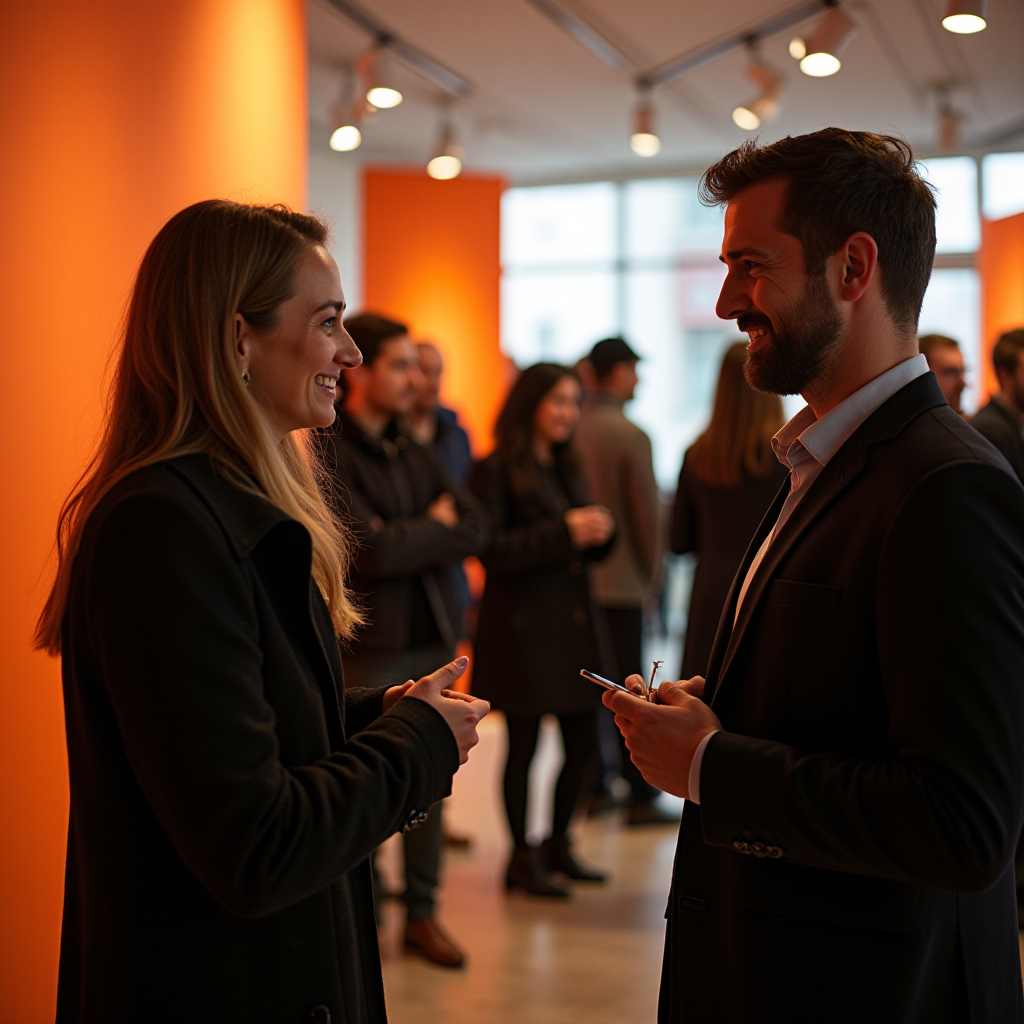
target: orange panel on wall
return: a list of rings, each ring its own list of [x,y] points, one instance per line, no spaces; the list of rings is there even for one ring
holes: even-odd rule
[[[307,138],[305,0],[178,0],[166,4],[130,0],[54,0],[0,5],[0,135],[4,143],[0,188],[6,202],[0,248],[0,341],[3,363],[0,385],[0,873],[0,1021],[29,1022],[53,1019],[67,815],[66,763],[58,662],[31,651],[30,634],[45,591],[45,567],[60,502],[92,446],[102,411],[102,388],[115,330],[138,259],[161,224],[183,205],[212,196],[305,202]]]
[[[493,425],[509,384],[508,362],[499,350],[500,228],[500,197],[505,184],[501,178],[464,176],[448,181],[435,181],[421,171],[369,169],[364,172],[364,307],[408,323],[415,338],[433,341],[444,354],[446,367],[441,400],[457,410],[470,434],[475,454],[481,455],[490,449]]]
[[[991,351],[999,335],[1009,330],[1024,327],[1024,212],[1013,216],[994,221],[982,221],[982,242],[977,261],[981,281],[982,303],[982,348],[984,368],[985,396],[999,389],[991,363]]]

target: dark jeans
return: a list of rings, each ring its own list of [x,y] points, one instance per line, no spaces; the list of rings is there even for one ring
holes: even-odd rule
[[[598,751],[597,716],[592,712],[558,715],[566,759],[556,784],[551,835],[555,839],[564,838],[580,796],[592,774]],[[526,822],[529,770],[536,749],[541,716],[506,715],[508,734],[508,755],[504,777],[504,798],[512,836],[517,848],[526,847]]]
[[[442,802],[432,807],[426,821],[413,831],[403,834],[405,889],[402,898],[406,906],[408,921],[428,920],[434,917],[436,892],[440,881],[440,861],[443,842]],[[376,687],[399,685],[409,679],[419,679],[452,660],[454,651],[443,644],[439,643],[393,655],[363,655],[344,658],[346,684],[351,686]],[[374,864],[373,874],[375,897],[379,902],[380,880]]]
[[[606,608],[602,609],[605,616],[616,664],[613,669],[613,680],[622,683],[629,674],[640,673],[647,681],[649,674],[642,664],[643,613],[641,608]],[[630,787],[630,801],[635,804],[652,802],[658,795],[660,791],[646,781],[631,759],[622,734],[614,724],[611,710],[601,707],[606,722],[610,724],[617,741],[620,763],[611,767],[617,767]]]

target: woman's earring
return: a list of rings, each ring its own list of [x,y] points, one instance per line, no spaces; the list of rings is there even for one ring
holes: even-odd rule
[[[248,387],[250,380],[250,376],[248,370],[243,370],[241,375],[243,384]]]

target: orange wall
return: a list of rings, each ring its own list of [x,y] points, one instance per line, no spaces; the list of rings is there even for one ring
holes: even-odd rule
[[[193,201],[213,196],[263,198],[304,204],[307,142],[305,0],[176,0],[160,3],[123,0],[0,2],[0,194],[4,200],[0,251],[0,833],[0,1022],[30,1024],[53,1018],[67,814],[67,784],[58,663],[30,651],[30,632],[41,601],[57,506],[93,441],[101,409],[102,385],[114,328],[138,260],[148,241],[172,212]]]
[[[982,295],[982,347],[986,395],[999,389],[991,363],[991,351],[999,335],[1006,331],[1024,326],[1024,212],[1013,216],[994,221],[982,221],[982,243],[977,264],[980,272]]]
[[[493,425],[508,386],[508,364],[499,349],[500,225],[500,196],[505,184],[500,178],[463,176],[449,181],[435,181],[422,172],[369,169],[364,172],[364,307],[407,322],[415,338],[433,341],[445,356],[442,401],[456,409],[470,434],[475,453],[480,456],[490,449]]]

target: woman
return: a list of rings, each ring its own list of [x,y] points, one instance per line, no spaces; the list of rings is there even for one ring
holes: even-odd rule
[[[691,597],[681,673],[683,679],[705,674],[721,614],[731,584],[748,545],[764,515],[788,475],[773,453],[771,438],[784,425],[781,398],[756,391],[747,384],[744,374],[746,343],[738,342],[725,350],[710,424],[686,452],[679,479],[673,514],[671,548],[677,554],[696,552],[698,559]]]
[[[38,626],[38,645],[62,657],[71,788],[71,803],[57,1017],[58,1022],[231,1022],[386,1021],[367,856],[379,843],[449,792],[452,775],[475,741],[475,723],[487,707],[444,696],[441,687],[462,673],[457,662],[416,683],[376,690],[344,690],[336,635],[349,636],[360,619],[344,588],[348,541],[316,487],[316,462],[304,446],[304,430],[333,422],[335,386],[343,368],[358,365],[360,354],[341,325],[342,289],[321,221],[285,209],[208,201],[187,208],[165,224],[142,260],[127,312],[105,430],[98,453],[61,511],[57,578]]]
[[[571,852],[567,828],[598,751],[597,717],[600,689],[579,677],[579,669],[603,666],[587,579],[587,563],[607,555],[615,524],[606,509],[588,504],[577,458],[568,443],[579,420],[580,381],[572,370],[547,362],[528,368],[515,383],[496,424],[496,451],[472,470],[469,486],[487,506],[492,524],[492,541],[481,559],[488,573],[481,601],[475,650],[474,690],[505,712],[508,730],[508,755],[504,778],[504,797],[514,848],[506,879],[507,888],[563,899],[569,892],[546,877],[551,870],[578,881],[603,881],[603,876],[580,865]],[[541,715],[558,715],[566,758],[556,786],[551,834],[539,851],[526,845],[526,816],[529,769],[536,747]]]

